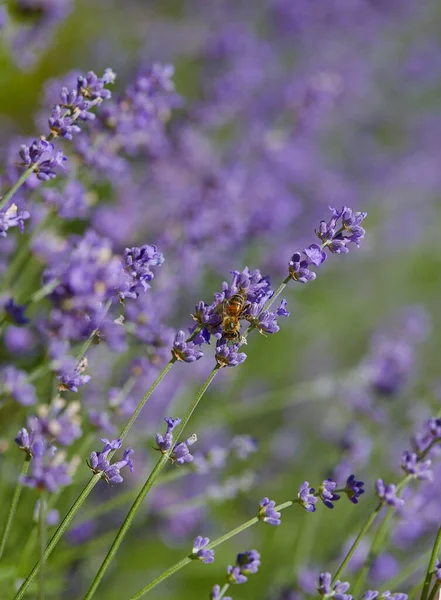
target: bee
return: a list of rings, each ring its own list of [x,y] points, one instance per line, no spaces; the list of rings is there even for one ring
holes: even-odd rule
[[[238,293],[235,294],[230,298],[224,301],[222,315],[222,336],[228,340],[235,341],[239,341],[240,337],[240,319],[245,317],[242,316],[249,303],[248,303],[244,292],[241,288]]]

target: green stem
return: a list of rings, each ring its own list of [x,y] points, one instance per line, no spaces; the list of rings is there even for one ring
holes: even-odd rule
[[[34,171],[34,170],[37,165],[33,164],[24,171],[17,181],[0,200],[0,211],[6,206],[9,201],[18,190]]]
[[[130,600],[137,600],[159,584],[185,566],[191,563],[192,561],[191,555],[189,555],[162,573],[146,586],[130,598]],[[206,549],[212,549],[216,547],[242,532],[260,521],[259,517],[254,517],[236,528],[223,535],[207,545]],[[296,502],[292,501],[288,501],[275,507],[275,510],[280,511],[292,506]]]
[[[45,600],[45,562],[44,557],[47,540],[46,506],[46,493],[42,492],[40,499],[39,522],[39,529],[40,551],[40,560],[41,564],[39,576],[39,600]]]
[[[368,531],[372,525],[377,516],[381,510],[383,503],[380,502],[373,512],[369,516],[360,532],[336,572],[332,581],[332,585],[334,585],[341,575],[355,552],[359,544]]]
[[[16,486],[9,511],[6,523],[1,540],[0,545],[0,560],[2,556],[9,536],[19,500],[22,490],[23,486],[22,482],[22,478],[26,475],[29,468],[31,458],[29,454],[27,454],[24,461]]]
[[[161,456],[130,509],[112,544],[93,581],[85,597],[85,600],[90,600],[93,596],[113,558],[115,555],[145,498],[160,473],[169,460],[174,447],[171,447],[168,451]],[[180,424],[176,429],[175,438],[177,442],[197,406],[214,378],[221,367],[216,365],[201,387]]]
[[[101,477],[99,473],[91,478],[82,491],[55,532],[46,549],[44,556],[44,560],[46,561],[61,538],[69,526],[73,518]],[[126,437],[136,418],[149,398],[175,362],[173,357],[159,374],[139,403],[134,413],[119,435],[121,441]],[[41,561],[38,561],[19,589],[13,600],[21,600],[30,584],[32,583],[40,568]],[[108,456],[109,462],[116,451],[111,451]]]
[[[171,576],[184,567],[192,562],[192,560],[190,557],[186,557],[162,573],[149,584],[143,588],[138,592],[134,595],[130,597],[130,600],[137,600],[147,593],[156,586],[164,580]]]
[[[230,586],[230,584],[229,583],[225,583],[221,590],[219,596],[218,594],[217,600],[221,600],[225,595]]]
[[[430,585],[436,565],[438,557],[441,544],[441,525],[438,530],[434,545],[432,551],[428,566],[426,575],[423,587],[421,596],[421,600],[426,600],[429,592]]]
[[[430,600],[434,600],[439,589],[441,584],[439,583],[435,583],[430,594],[429,599]]]
[[[93,476],[82,491],[55,532],[48,545],[41,559],[36,564],[17,592],[17,593],[13,600],[21,600],[29,586],[33,581],[41,568],[42,562],[46,562],[55,547],[67,529],[78,510],[79,510],[89,494],[101,478],[101,474],[100,473]]]

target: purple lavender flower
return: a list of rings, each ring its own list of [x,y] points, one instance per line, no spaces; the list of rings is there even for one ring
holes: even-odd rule
[[[189,446],[193,445],[197,440],[196,434],[192,434],[185,442],[181,442],[176,445],[171,452],[170,457],[171,462],[180,465],[194,461],[194,456],[190,453]]]
[[[305,481],[300,485],[298,495],[298,503],[305,508],[308,512],[315,512],[316,508],[315,504],[317,503],[318,499],[315,495],[315,489],[309,487],[309,482]]]
[[[292,279],[301,283],[306,283],[315,280],[316,276],[315,272],[309,270],[310,265],[318,267],[326,260],[327,256],[325,252],[317,244],[313,244],[304,250],[304,254],[306,258],[302,259],[300,252],[294,253],[289,263],[289,272]]]
[[[5,395],[10,396],[20,404],[24,406],[32,405],[36,403],[36,396],[34,386],[28,382],[28,377],[26,372],[18,369],[11,365],[4,368],[1,372],[0,378],[2,381],[0,387],[1,393]]]
[[[15,439],[16,444],[18,445],[19,449],[24,451],[32,457],[37,456],[43,456],[45,449],[45,442],[41,436],[40,432],[32,429],[29,432],[26,428],[22,428],[18,433]]]
[[[346,482],[345,490],[344,490],[348,498],[352,503],[356,504],[358,503],[358,499],[361,495],[365,493],[365,491],[363,488],[364,482],[356,480],[354,475],[352,473],[348,478]]]
[[[126,248],[124,252],[124,261],[128,272],[133,280],[132,289],[139,295],[138,289],[140,288],[145,291],[150,288],[149,283],[154,277],[153,268],[162,265],[164,261],[164,257],[162,253],[158,252],[156,246],[144,245],[139,247]]]
[[[376,489],[378,498],[384,503],[397,509],[401,508],[405,501],[397,496],[397,488],[395,484],[390,484],[386,485],[382,479],[378,479],[376,482]]]
[[[21,233],[25,232],[24,231],[24,221],[30,217],[30,213],[25,210],[19,210],[16,204],[12,204],[4,211],[0,211],[0,237],[7,237],[7,232],[10,228],[14,227],[18,227]]]
[[[278,309],[276,311],[276,316],[282,316],[289,317],[290,315],[290,313],[286,310],[287,304],[287,300],[285,299],[283,299],[280,304]]]
[[[4,310],[9,320],[17,325],[24,325],[29,323],[29,319],[26,318],[25,313],[26,309],[26,305],[22,305],[16,304],[12,298],[9,298],[4,305]]]
[[[219,340],[216,346],[216,350],[215,357],[218,364],[222,367],[232,367],[237,366],[245,361],[248,356],[244,353],[238,352],[240,345],[234,344],[229,345],[225,343],[220,343]]]
[[[235,452],[236,457],[242,460],[246,460],[250,454],[257,452],[259,445],[257,440],[246,434],[241,435],[237,435],[232,438],[230,443],[229,448]]]
[[[333,479],[327,478],[329,479],[324,480],[322,484],[319,488],[318,491],[320,499],[323,501],[324,505],[331,509],[334,508],[333,502],[337,501],[341,498],[339,494],[334,493],[335,488],[337,487],[337,483],[332,480]]]
[[[80,127],[75,122],[76,119],[72,118],[70,111],[66,111],[66,109],[62,109],[59,105],[53,107],[51,115],[48,121],[50,130],[53,137],[62,137],[67,140],[72,140],[74,134],[81,132]]]
[[[218,600],[220,595],[221,588],[220,586],[216,584],[213,588],[210,594],[210,600]],[[225,597],[224,595],[223,600],[232,600],[232,598],[230,597]]]
[[[260,554],[255,550],[252,550],[237,554],[236,563],[234,567],[230,565],[227,569],[227,582],[231,584],[241,584],[247,582],[247,575],[257,573],[260,563]]]
[[[349,582],[343,582],[337,581],[332,589],[332,576],[329,572],[325,572],[320,574],[319,579],[317,583],[317,589],[321,596],[327,596],[331,595],[338,600],[351,600],[352,596],[346,593],[350,586]]]
[[[204,549],[209,543],[209,538],[205,537],[197,536],[194,540],[191,558],[200,560],[206,564],[214,562],[214,550]]]
[[[55,151],[54,145],[42,137],[38,140],[34,140],[29,146],[23,145],[20,147],[19,154],[23,161],[19,166],[27,168],[32,167],[38,179],[45,181],[55,178],[57,174],[56,168],[60,167],[64,168],[64,164],[67,159],[61,151]]]
[[[401,462],[401,466],[404,471],[417,479],[422,480],[432,480],[433,476],[433,473],[430,467],[431,467],[432,462],[430,459],[424,460],[420,460],[417,454],[405,451],[402,456]]]
[[[131,472],[133,472],[133,465],[132,461],[129,457],[134,453],[133,449],[128,448],[124,451],[123,460],[110,464],[107,458],[110,452],[121,448],[122,444],[120,439],[110,441],[104,438],[101,439],[104,445],[102,452],[92,452],[88,464],[89,468],[96,474],[101,473],[101,476],[106,483],[115,484],[120,483],[124,480],[120,474],[120,470],[125,467],[128,466]]]
[[[437,561],[434,571],[434,575],[437,583],[441,583],[441,561]]]
[[[174,428],[180,424],[181,419],[177,418],[166,417],[164,419],[167,424],[167,430],[165,435],[163,437],[161,434],[157,433],[155,438],[158,448],[163,454],[167,452],[172,447],[173,443],[173,433]]]
[[[259,509],[258,514],[258,518],[263,521],[268,523],[268,524],[276,526],[282,524],[280,519],[281,513],[275,510],[276,502],[266,497],[261,500]]]
[[[227,582],[231,584],[241,584],[246,582],[247,581],[247,577],[241,573],[241,569],[237,566],[231,566],[231,565],[227,567]]]
[[[22,478],[22,482],[26,486],[41,490],[45,489],[52,493],[57,492],[59,488],[68,485],[71,481],[71,477],[69,471],[69,465],[65,461],[65,456],[64,452],[58,452],[55,446],[46,445],[43,450],[39,446],[38,453],[32,453],[33,458],[31,465],[32,473]]]
[[[250,550],[237,554],[236,565],[240,567],[241,573],[246,575],[253,574],[257,573],[261,563],[260,560],[260,554],[255,550]]]
[[[88,383],[91,379],[91,375],[83,375],[84,370],[87,368],[87,359],[83,358],[79,365],[71,372],[63,373],[57,376],[57,379],[61,382],[58,388],[60,392],[61,391],[67,391],[78,392],[78,388]]]
[[[350,208],[343,206],[342,210],[339,211],[331,207],[332,216],[328,223],[321,221],[318,230],[316,230],[316,234],[327,248],[332,252],[337,254],[350,252],[346,245],[352,242],[358,247],[360,246],[360,240],[364,238],[365,230],[359,225],[366,217],[368,213],[354,212]],[[341,218],[341,225],[340,229],[336,230],[337,224]]]
[[[429,448],[436,443],[441,440],[441,419],[431,418],[424,424],[422,433],[416,433],[412,440],[412,443],[418,453],[426,452]]]
[[[76,439],[80,438],[82,433],[80,412],[81,406],[80,402],[71,402],[68,404],[62,397],[57,397],[52,401],[50,405],[43,404],[37,405],[37,413],[38,417],[29,417],[28,422],[34,431],[40,432],[45,438],[51,442],[57,442],[65,446],[72,444]]]
[[[62,190],[51,188],[44,189],[41,193],[46,204],[55,209],[60,217],[67,220],[84,219],[88,216],[92,205],[97,199],[95,194],[87,191],[80,181],[74,179],[67,182]]]
[[[203,352],[198,349],[193,342],[185,342],[186,335],[181,329],[176,335],[173,345],[172,354],[177,360],[189,363],[195,362],[203,356]]]

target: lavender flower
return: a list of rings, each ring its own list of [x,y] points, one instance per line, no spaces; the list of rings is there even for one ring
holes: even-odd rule
[[[197,440],[196,434],[192,434],[185,442],[181,442],[175,446],[170,454],[170,458],[171,462],[180,465],[191,462],[195,459],[191,453],[190,454],[189,446],[193,445]]]
[[[303,251],[306,258],[302,259],[301,257],[301,253],[297,252],[293,254],[289,263],[289,274],[293,280],[302,283],[307,283],[316,279],[316,273],[313,271],[308,270],[311,265],[318,267],[326,260],[327,256],[325,252],[316,244],[313,244]]]
[[[41,490],[47,490],[52,493],[57,492],[59,488],[68,485],[71,481],[68,464],[65,460],[65,453],[57,450],[55,446],[49,445],[39,446],[37,454],[34,446],[33,457],[31,464],[32,473],[22,478],[22,482],[26,486]]]
[[[0,211],[0,237],[7,237],[7,232],[10,228],[14,227],[18,227],[21,233],[25,232],[24,231],[24,221],[30,217],[30,213],[25,210],[19,210],[16,204],[12,204],[4,211]]]
[[[260,554],[255,550],[251,550],[243,553],[238,553],[235,566],[230,565],[227,569],[227,582],[231,584],[239,584],[247,582],[247,575],[257,573],[260,563]]]
[[[19,166],[27,168],[32,167],[38,179],[45,181],[55,178],[57,174],[56,168],[60,167],[64,168],[64,164],[67,158],[61,151],[56,151],[54,145],[42,137],[38,140],[34,140],[29,146],[23,145],[20,147],[19,154],[23,161]]]
[[[216,584],[213,588],[210,594],[210,600],[218,600],[220,596],[221,588],[220,586]],[[232,598],[230,597],[225,597],[224,595],[223,600],[232,600]]]
[[[282,524],[280,519],[281,513],[275,510],[276,502],[266,497],[261,500],[259,509],[258,514],[258,518],[263,521],[268,523],[268,524],[276,526]]]
[[[181,329],[176,335],[173,345],[172,354],[177,360],[185,362],[190,363],[194,362],[199,359],[203,356],[203,352],[198,349],[193,342],[185,342],[185,334]]]
[[[320,498],[323,502],[325,506],[332,509],[334,506],[333,502],[337,501],[341,498],[339,494],[334,493],[335,488],[337,487],[337,483],[332,480],[333,479],[327,478],[329,479],[324,480],[321,486],[319,487],[318,492]]]
[[[25,313],[26,309],[26,305],[22,305],[16,304],[14,300],[11,298],[6,301],[3,308],[9,320],[17,325],[24,325],[29,323],[29,319],[26,318]]]
[[[364,238],[365,231],[360,225],[367,215],[365,212],[354,212],[349,208],[345,206],[339,211],[331,207],[332,216],[328,223],[322,220],[316,233],[325,246],[332,252],[337,254],[350,252],[346,245],[352,242],[358,247],[360,246],[360,240]],[[336,230],[337,224],[341,218],[341,225],[340,229]]]
[[[408,595],[403,593],[392,593],[387,590],[383,592],[380,592],[372,590],[369,590],[362,596],[361,600],[407,600]]]
[[[352,596],[346,593],[350,586],[349,582],[343,582],[337,581],[332,589],[332,578],[331,573],[325,572],[320,574],[319,579],[317,583],[317,589],[322,597],[326,597],[331,596],[338,600],[351,600]]]
[[[83,375],[83,373],[87,367],[87,358],[85,357],[72,372],[63,373],[57,376],[57,379],[61,382],[59,386],[59,391],[67,391],[78,392],[78,388],[86,384],[90,381],[91,377],[90,375]]]
[[[405,501],[397,496],[397,488],[395,484],[391,484],[385,485],[383,479],[378,479],[376,482],[376,489],[378,498],[384,503],[397,509],[401,508]]]
[[[157,433],[155,438],[158,448],[163,454],[167,452],[172,447],[173,443],[173,431],[180,423],[182,419],[176,418],[166,417],[164,419],[167,424],[167,430],[165,435],[163,437],[161,434]]]
[[[194,540],[191,558],[200,560],[206,564],[214,562],[214,550],[204,549],[209,543],[209,538],[205,537],[197,536]]]
[[[315,504],[317,503],[318,499],[315,495],[315,489],[309,487],[309,482],[305,481],[300,485],[298,495],[298,503],[305,508],[308,512],[315,512],[316,508]]]
[[[45,441],[41,436],[40,432],[32,429],[29,432],[26,428],[22,428],[18,433],[15,439],[16,444],[18,445],[19,449],[24,451],[32,457],[37,456],[43,456],[45,449]]]
[[[253,574],[257,573],[261,563],[260,560],[260,554],[255,550],[250,550],[243,553],[238,553],[236,561],[236,565],[240,567],[241,573],[246,575]]]
[[[433,473],[430,467],[431,467],[432,461],[429,459],[425,460],[421,460],[416,453],[412,453],[408,451],[405,451],[402,456],[401,463],[401,467],[407,474],[411,475],[415,478],[421,480],[432,480],[433,476]]]
[[[3,395],[10,396],[20,404],[24,406],[28,406],[36,403],[36,396],[34,386],[28,382],[28,377],[26,372],[18,369],[11,365],[4,368],[1,372],[1,378],[0,390]]]
[[[412,443],[418,453],[426,452],[428,449],[439,441],[441,441],[441,419],[437,418],[430,418],[424,425],[422,433],[418,433],[412,438]]]
[[[156,246],[143,245],[142,247],[138,247],[126,248],[124,252],[124,260],[126,267],[133,281],[132,287],[132,291],[139,295],[138,289],[140,288],[145,292],[150,287],[149,282],[153,279],[154,275],[152,268],[162,265],[164,261],[164,257],[162,253],[158,252]]]
[[[55,441],[63,445],[67,446],[73,443],[76,439],[80,438],[82,433],[80,412],[81,406],[80,402],[72,402],[68,403],[60,397],[56,397],[50,405],[43,404],[37,405],[37,412],[38,418],[29,418],[28,422],[34,430],[39,432],[50,441]]]
[[[346,483],[345,490],[344,490],[348,498],[352,503],[356,504],[358,503],[358,499],[361,495],[365,493],[365,491],[363,488],[364,482],[356,480],[353,474],[348,477]]]
[[[438,560],[435,566],[434,573],[435,578],[437,583],[441,583],[441,561]]]
[[[218,342],[216,346],[216,350],[215,357],[218,364],[222,367],[232,367],[237,366],[245,361],[247,357],[247,354],[238,352],[239,345],[235,344],[230,345],[223,343]]]
[[[124,451],[123,460],[110,464],[107,458],[110,452],[121,448],[122,444],[120,439],[110,441],[104,438],[101,439],[104,445],[102,452],[92,452],[88,464],[89,468],[96,474],[101,473],[102,478],[106,483],[115,484],[123,482],[123,478],[120,474],[120,470],[125,467],[128,466],[131,472],[133,472],[133,465],[132,461],[129,457],[134,453],[133,449],[128,448]]]

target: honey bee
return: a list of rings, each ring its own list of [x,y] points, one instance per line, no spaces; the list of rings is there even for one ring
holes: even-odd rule
[[[240,337],[240,319],[245,317],[242,316],[244,311],[249,304],[246,300],[246,296],[243,290],[241,288],[238,293],[235,294],[230,298],[224,301],[223,305],[222,320],[222,336],[228,340],[235,341],[239,341]]]

